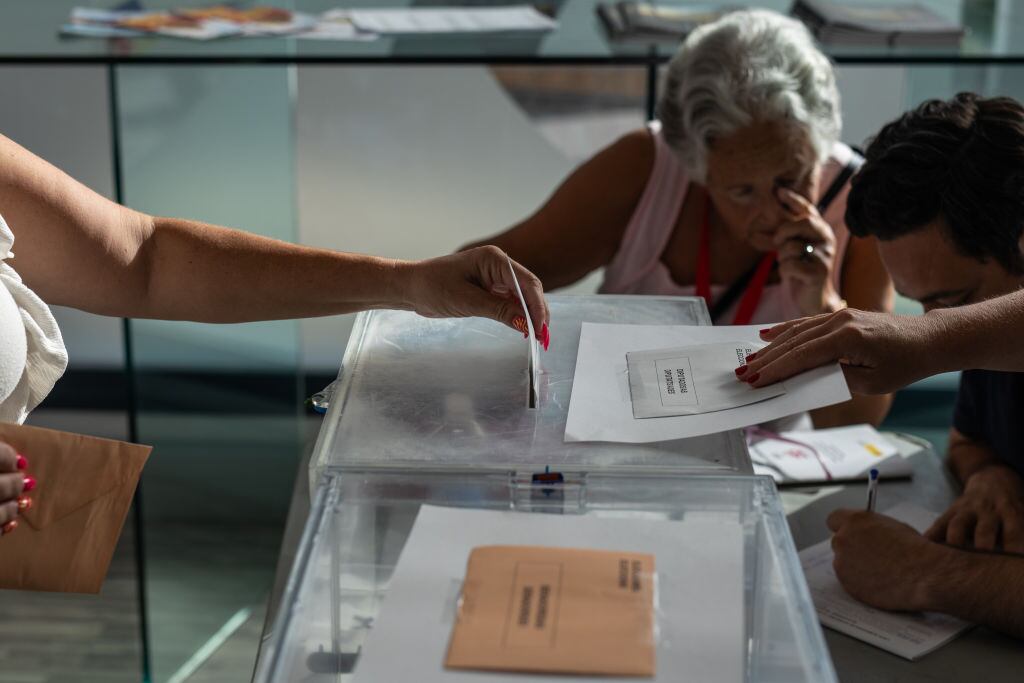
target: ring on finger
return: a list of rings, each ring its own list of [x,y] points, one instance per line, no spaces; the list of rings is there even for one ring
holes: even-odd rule
[[[802,248],[800,254],[800,260],[805,261],[809,261],[813,260],[816,249],[814,244],[809,243],[805,243]]]

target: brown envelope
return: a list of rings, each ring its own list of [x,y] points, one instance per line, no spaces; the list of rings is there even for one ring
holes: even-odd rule
[[[139,478],[152,447],[21,425],[0,424],[0,440],[8,443],[29,460],[28,472],[38,480],[37,488],[31,492],[33,507],[19,516],[19,527],[10,534],[0,537],[0,589],[98,593],[105,577]]]
[[[654,608],[654,555],[637,553],[527,546],[489,546],[474,548],[469,557],[459,611],[445,663],[447,668],[548,673],[632,676],[652,677],[655,672]]]

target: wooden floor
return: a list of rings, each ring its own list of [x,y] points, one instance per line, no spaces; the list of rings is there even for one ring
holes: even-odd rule
[[[99,596],[0,591],[0,680],[4,683],[140,683],[140,674],[138,598],[131,533],[124,533],[115,554],[108,577]]]

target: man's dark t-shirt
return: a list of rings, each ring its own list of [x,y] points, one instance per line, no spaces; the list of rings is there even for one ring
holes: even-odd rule
[[[1008,465],[1024,477],[1024,373],[983,370],[969,370],[962,373],[954,416],[954,427],[965,436],[986,445]]]

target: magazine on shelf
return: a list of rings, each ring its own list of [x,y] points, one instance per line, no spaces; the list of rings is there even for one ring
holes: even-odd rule
[[[791,10],[791,14],[805,23],[818,40],[825,44],[891,47],[911,47],[915,46],[952,47],[958,46],[964,34],[964,28],[959,24],[943,17],[924,5],[917,3],[876,3],[861,5],[852,5],[822,0],[797,0]]]

